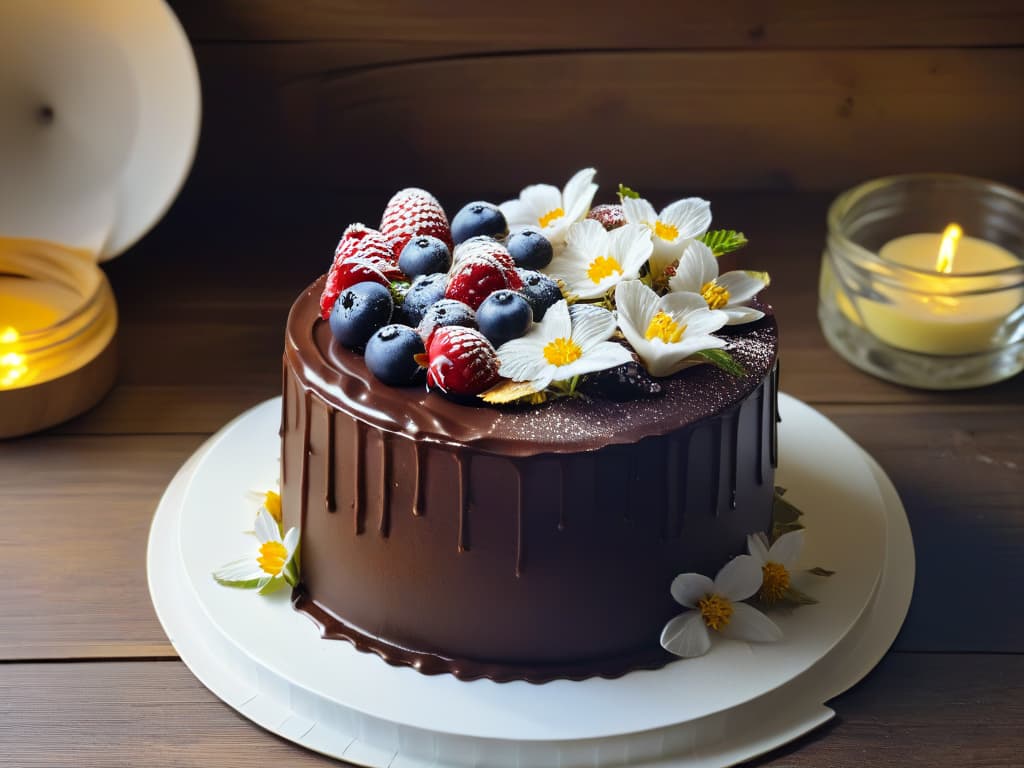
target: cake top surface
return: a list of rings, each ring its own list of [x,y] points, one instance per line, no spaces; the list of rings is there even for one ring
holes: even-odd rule
[[[286,354],[291,368],[323,401],[354,417],[387,431],[414,439],[466,446],[480,451],[519,455],[596,450],[608,445],[630,443],[647,436],[665,434],[718,413],[740,402],[767,376],[775,364],[777,349],[777,325],[769,308],[764,319],[724,333],[732,356],[747,372],[739,377],[709,364],[693,367],[660,381],[663,391],[655,397],[618,402],[602,398],[562,398],[536,406],[517,405],[496,407],[480,402],[457,402],[421,386],[389,387],[376,380],[367,367],[363,356],[336,343],[327,322],[319,317],[319,299],[326,277],[322,277],[308,287],[292,307],[288,323]]]

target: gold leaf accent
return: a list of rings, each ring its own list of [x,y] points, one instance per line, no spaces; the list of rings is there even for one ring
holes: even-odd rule
[[[517,401],[524,398],[531,398],[539,392],[530,382],[518,382],[506,379],[477,396],[486,402],[493,404],[505,404]]]

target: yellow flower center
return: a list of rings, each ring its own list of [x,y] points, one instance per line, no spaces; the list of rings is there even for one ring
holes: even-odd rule
[[[725,288],[712,281],[704,284],[701,289],[701,294],[707,302],[710,309],[719,309],[727,305],[730,297],[729,291]]]
[[[673,241],[678,237],[679,231],[677,227],[671,224],[667,224],[658,220],[654,227],[654,234],[661,239],[667,241]]]
[[[664,312],[658,312],[651,320],[645,332],[645,338],[649,340],[658,339],[666,343],[674,343],[679,341],[685,332],[687,325],[679,325],[671,316]]]
[[[272,517],[279,523],[282,521],[282,508],[281,497],[277,492],[271,491],[267,491],[265,497],[263,506]]]
[[[593,260],[590,264],[587,271],[587,275],[592,282],[597,284],[614,273],[622,274],[622,268],[616,259],[608,256],[600,256]]]
[[[543,352],[545,359],[551,364],[558,366],[566,365],[579,359],[582,355],[582,348],[574,341],[570,338],[557,338],[550,342],[544,347]]]
[[[562,207],[557,207],[541,216],[538,220],[538,225],[542,228],[546,227],[552,222],[564,216],[564,211]]]
[[[762,566],[763,581],[758,593],[758,599],[767,604],[775,603],[784,596],[790,585],[790,575],[787,569],[781,564],[769,561]]]
[[[731,600],[715,594],[711,594],[698,601],[698,606],[706,625],[710,628],[717,631],[727,626],[733,613],[733,606]]]
[[[276,576],[280,574],[287,560],[288,552],[282,543],[277,541],[268,541],[260,546],[260,555],[257,559],[258,564],[264,572],[272,576]]]

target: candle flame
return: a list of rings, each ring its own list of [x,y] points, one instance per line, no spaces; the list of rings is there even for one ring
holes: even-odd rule
[[[0,343],[5,344],[15,344],[21,336],[15,328],[9,326],[0,331]]]
[[[957,223],[950,223],[944,230],[937,260],[936,261],[936,271],[947,274],[952,272],[953,263],[958,244],[963,234],[962,228]]]

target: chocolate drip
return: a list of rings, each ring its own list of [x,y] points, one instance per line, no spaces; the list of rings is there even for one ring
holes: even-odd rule
[[[757,483],[760,485],[764,483],[764,443],[766,435],[765,423],[766,403],[764,388],[760,388],[757,394],[757,414],[758,424],[756,434],[757,439],[756,456],[756,471]]]
[[[391,469],[388,450],[389,434],[381,431],[380,448],[380,514],[378,530],[383,538],[387,538],[390,531],[390,501]]]
[[[358,535],[364,533],[364,522],[363,518],[365,502],[364,497],[364,466],[365,425],[360,420],[353,420],[354,452],[352,471],[353,485],[353,508],[355,533]]]
[[[680,449],[679,438],[675,436],[667,437],[666,455],[667,455],[665,472],[666,486],[665,502],[666,522],[666,538],[676,538],[680,535],[683,523],[683,507],[680,490],[680,475],[683,470],[683,466],[680,461]]]
[[[566,474],[566,469],[561,462],[556,462],[556,466],[559,485],[557,496],[558,502],[558,514],[557,531],[563,531],[566,529],[567,519],[567,507],[570,500],[568,496],[570,492],[568,485]]]
[[[325,474],[326,482],[325,501],[328,512],[335,512],[337,508],[337,503],[335,489],[335,474],[334,470],[335,456],[335,420],[336,412],[331,406],[325,406],[327,417],[327,447],[325,465]]]
[[[525,553],[524,528],[523,492],[522,488],[523,480],[521,470],[515,462],[510,462],[514,476],[516,493],[514,506],[516,517],[516,525],[515,564],[514,575],[516,579],[520,578],[523,571]]]
[[[468,550],[468,511],[467,494],[468,490],[466,477],[469,473],[469,460],[467,455],[465,459],[465,466],[462,451],[456,451],[452,453],[456,468],[457,478],[458,536],[457,551],[461,553]]]
[[[724,425],[720,423],[711,426],[712,440],[712,445],[710,474],[711,478],[710,500],[712,513],[717,517],[719,514],[719,508],[718,503],[720,494],[721,472],[722,432]]]
[[[282,368],[282,412],[281,435],[281,450],[280,461],[281,465],[280,469],[282,488],[287,479],[286,467],[287,467],[285,444],[285,434],[289,426],[288,417],[288,405],[289,377],[286,363]]]
[[[777,425],[781,420],[778,407],[779,385],[779,379],[780,373],[778,361],[770,374],[771,390],[771,444],[770,459],[772,468],[777,468],[778,464],[778,432]]]
[[[422,516],[425,492],[426,462],[426,447],[421,445],[419,441],[412,441],[415,459],[412,466],[413,480],[413,498],[412,511],[414,516]]]
[[[742,417],[742,406],[736,409],[732,422],[731,441],[728,452],[729,457],[730,483],[730,492],[729,501],[730,509],[735,510],[737,507],[737,475],[739,458],[738,454],[738,450]]]
[[[311,392],[307,390],[303,397],[303,439],[302,456],[300,470],[300,518],[305,520],[308,500],[309,476],[309,457],[312,450],[310,443],[311,417]]]

